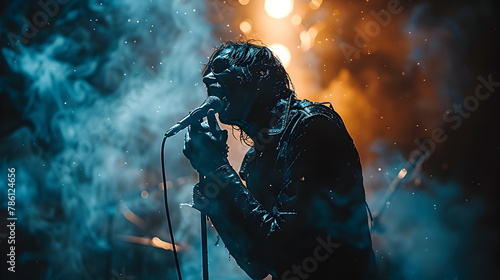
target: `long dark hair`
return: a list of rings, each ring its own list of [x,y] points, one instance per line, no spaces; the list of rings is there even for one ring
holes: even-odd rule
[[[223,51],[227,49],[230,50],[228,54],[229,65],[236,65],[248,68],[249,77],[242,83],[258,83],[262,81],[272,82],[275,90],[272,94],[274,94],[277,101],[281,99],[286,99],[290,105],[292,99],[296,98],[293,84],[289,76],[278,57],[266,46],[262,42],[255,40],[250,40],[246,41],[228,41],[217,47],[210,57],[202,72],[205,73],[212,63],[215,58]],[[233,137],[235,131],[240,132],[240,141],[249,146],[253,145],[252,141],[248,135],[239,127],[233,125]],[[284,113],[288,115],[289,105],[287,109]]]
[[[278,57],[266,46],[262,42],[255,40],[249,40],[247,41],[228,41],[217,47],[210,57],[202,72],[203,74],[218,55],[224,50],[229,49],[230,51],[228,56],[230,65],[246,66],[251,74],[251,80],[245,81],[255,83],[265,79],[270,79],[274,82],[276,91],[275,94],[279,99],[288,97],[294,93],[294,88],[291,80]]]

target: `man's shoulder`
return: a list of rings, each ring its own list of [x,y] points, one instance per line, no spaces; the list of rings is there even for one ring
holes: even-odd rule
[[[301,100],[297,100],[296,106],[294,106],[297,111],[301,116],[301,121],[306,121],[312,119],[318,119],[318,118],[322,119],[326,118],[326,119],[334,122],[335,123],[342,124],[341,118],[335,110],[330,102],[315,102],[305,99]]]
[[[293,117],[290,133],[292,134],[304,136],[306,134],[310,134],[313,138],[321,135],[336,138],[344,136],[351,141],[352,141],[343,121],[341,117],[334,109],[330,102],[315,102],[305,99],[299,100],[293,106],[296,112],[294,119]]]

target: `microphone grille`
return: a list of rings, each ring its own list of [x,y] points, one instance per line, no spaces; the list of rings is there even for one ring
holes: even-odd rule
[[[205,101],[206,104],[212,109],[213,109],[218,112],[221,108],[222,109],[223,102],[219,97],[213,96],[209,96]]]

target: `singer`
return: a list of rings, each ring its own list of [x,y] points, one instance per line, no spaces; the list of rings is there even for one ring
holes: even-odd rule
[[[207,122],[190,124],[185,137],[184,154],[200,174],[200,182],[193,187],[193,206],[208,216],[231,254],[251,279],[262,279],[271,274],[273,279],[288,280],[310,279],[314,280],[345,279],[378,279],[372,246],[362,173],[358,152],[340,117],[330,105],[297,99],[290,78],[277,57],[265,46],[254,41],[223,43],[211,56],[203,72],[203,81],[206,86],[208,95],[220,98],[219,119],[222,123],[232,125],[241,131],[241,140],[251,146],[244,159],[239,174],[232,167],[227,158],[227,131],[220,130],[212,110],[208,111]]]

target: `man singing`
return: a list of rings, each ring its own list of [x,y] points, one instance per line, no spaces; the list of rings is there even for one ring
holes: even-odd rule
[[[223,100],[223,107],[219,112],[220,122],[234,126],[241,131],[242,140],[251,145],[243,161],[239,176],[227,160],[227,131],[222,131],[218,125],[213,112],[208,113],[208,122],[191,125],[185,137],[184,154],[201,176],[193,191],[193,206],[208,215],[227,248],[238,264],[252,279],[263,279],[269,274],[275,279],[287,280],[312,279],[378,279],[369,229],[361,166],[357,150],[340,117],[330,106],[296,98],[290,78],[276,56],[265,46],[252,42],[229,42],[221,45],[212,55],[203,73],[203,80],[209,96],[215,96]]]

